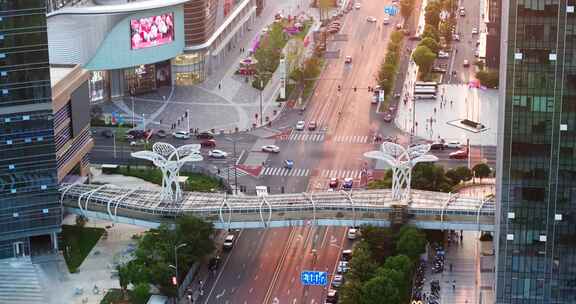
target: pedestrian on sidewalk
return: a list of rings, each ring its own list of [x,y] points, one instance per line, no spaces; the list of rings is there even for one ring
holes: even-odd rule
[[[437,110],[434,106],[434,114],[436,114]]]
[[[454,271],[453,270],[453,265],[454,264],[450,263],[449,268],[450,272]]]
[[[452,286],[454,292],[456,288],[455,281],[454,279]]]
[[[221,81],[218,85],[218,88],[220,91],[221,87]]]

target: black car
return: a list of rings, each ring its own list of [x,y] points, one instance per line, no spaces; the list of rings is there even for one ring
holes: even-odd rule
[[[135,129],[127,132],[127,135],[129,135],[133,138],[131,139],[142,139],[146,137],[146,132],[142,130],[135,130]]]
[[[160,138],[163,138],[167,136],[167,132],[163,130],[159,130],[156,132],[156,136]]]
[[[433,143],[430,145],[430,149],[433,150],[444,150],[445,147],[443,143]]]
[[[210,259],[209,264],[208,266],[209,270],[215,270],[219,267],[221,259],[220,256],[215,256]]]
[[[199,133],[198,133],[196,137],[198,138],[196,139],[213,139],[214,137],[214,135],[210,132],[201,132]]]
[[[107,130],[103,130],[101,133],[103,137],[110,138],[114,136],[113,131],[109,129],[105,129]]]

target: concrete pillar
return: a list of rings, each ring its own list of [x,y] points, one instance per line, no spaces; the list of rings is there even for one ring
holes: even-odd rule
[[[58,237],[56,232],[52,232],[50,236],[51,236],[52,246],[52,248],[54,252],[58,252],[59,248],[58,247]]]

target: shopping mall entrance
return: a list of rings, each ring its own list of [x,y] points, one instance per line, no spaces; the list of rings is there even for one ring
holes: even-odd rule
[[[171,85],[171,68],[170,61],[164,61],[158,63],[138,66],[131,68],[124,69],[124,81],[125,95],[130,96],[135,96],[156,91],[159,87]]]

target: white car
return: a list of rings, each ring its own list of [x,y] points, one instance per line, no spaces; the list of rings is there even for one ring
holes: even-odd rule
[[[357,238],[358,234],[358,229],[354,228],[349,228],[348,230],[347,237],[349,240],[353,240]]]
[[[390,20],[390,18],[386,16],[383,18],[383,25],[388,25]]]
[[[449,58],[450,54],[446,52],[442,51],[439,51],[438,54],[438,58]]]
[[[337,288],[341,286],[343,282],[343,276],[341,275],[334,275],[332,282],[332,287]]]
[[[354,7],[356,8],[354,9],[360,9],[361,8],[361,4],[360,3],[356,3]]]
[[[472,30],[472,35],[474,35],[478,34],[478,30],[475,26]]]
[[[230,234],[228,235],[227,235],[223,243],[223,248],[228,250],[232,249],[232,248],[234,244],[235,239],[235,235],[234,234]]]
[[[340,261],[337,268],[337,273],[340,274],[346,273],[349,269],[349,262],[345,261]]]
[[[477,57],[479,57],[479,53],[480,54],[478,49],[477,48],[474,52],[474,56]]]
[[[179,139],[189,139],[190,137],[190,133],[187,131],[178,131],[174,133],[173,132],[173,137]]]
[[[278,153],[280,152],[280,148],[278,146],[274,145],[264,145],[266,146],[262,146],[261,150],[264,152],[274,153]]]
[[[228,155],[228,153],[221,150],[212,150],[207,154],[212,158],[220,158],[218,159],[226,158]]]
[[[460,36],[457,34],[453,34],[453,40],[458,41],[460,41]]]
[[[303,131],[305,128],[305,121],[298,121],[296,125],[296,128],[295,129],[299,131]]]
[[[377,19],[376,18],[372,16],[368,16],[366,20],[369,22],[373,22],[371,23],[377,22]]]
[[[449,141],[445,143],[445,147],[447,148],[454,149],[459,149],[461,147],[461,143],[458,141]]]

